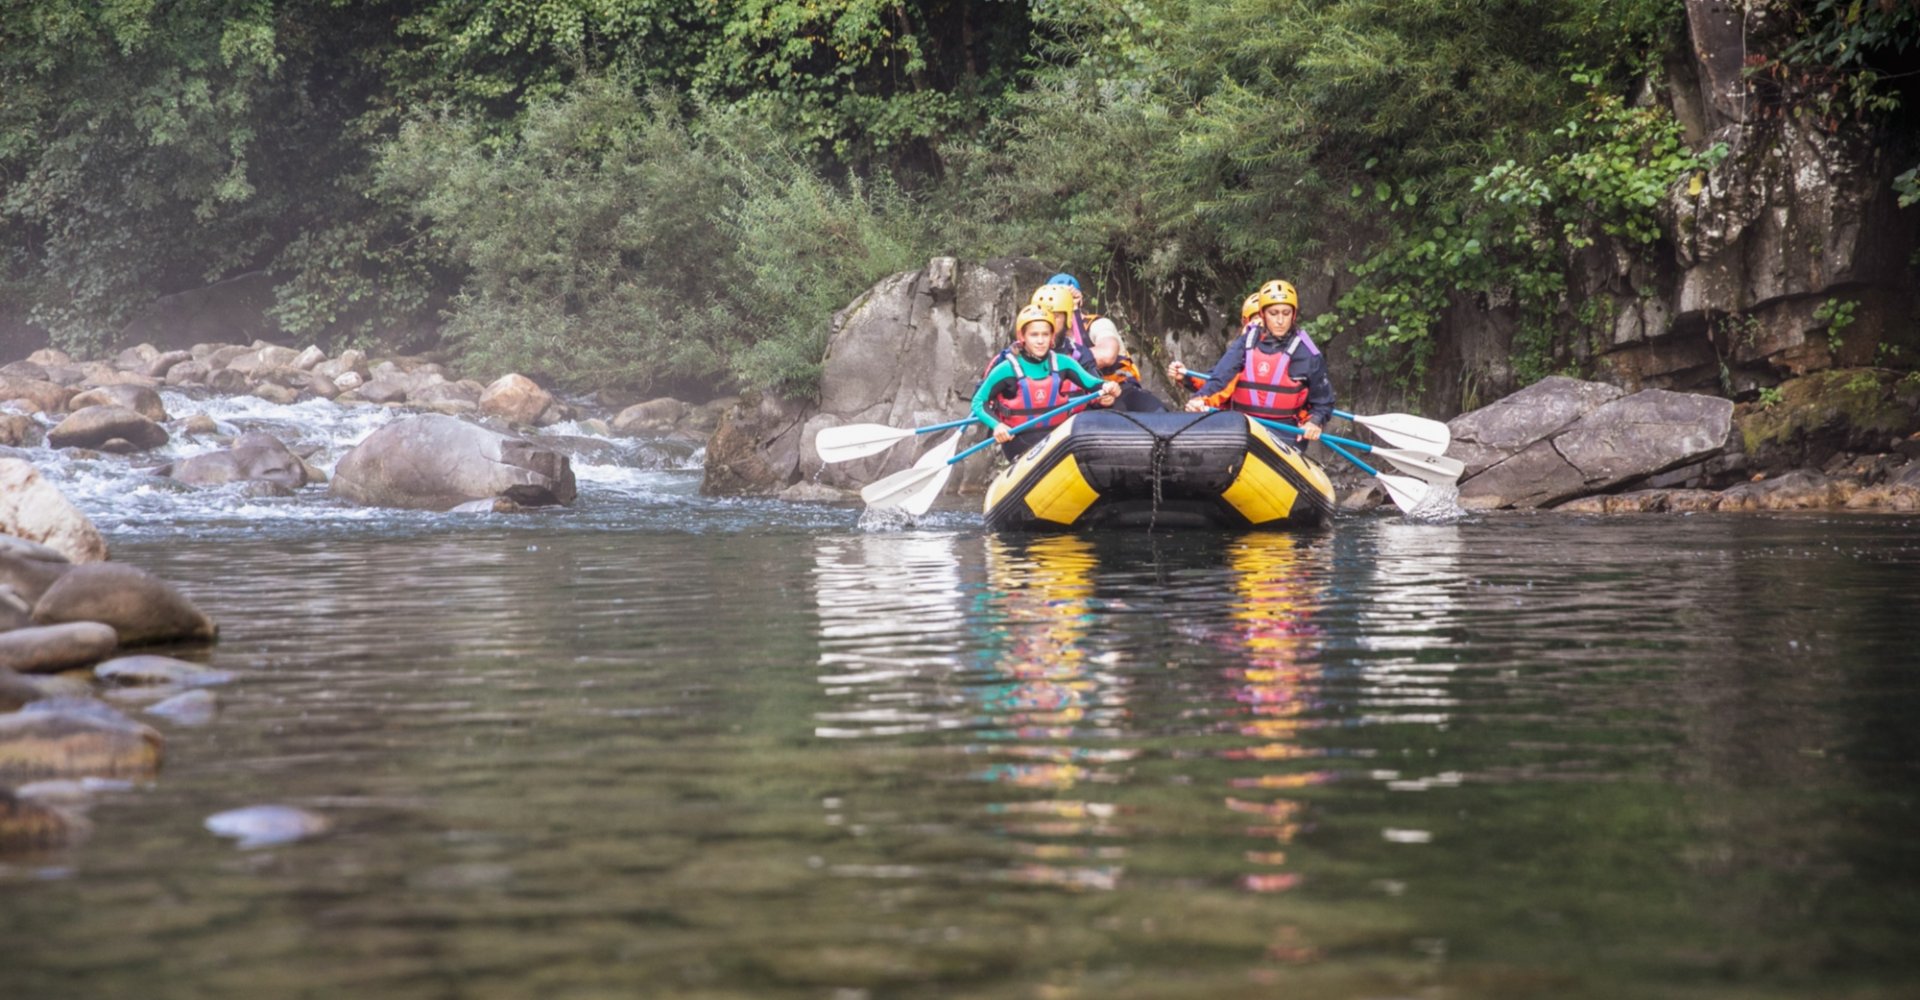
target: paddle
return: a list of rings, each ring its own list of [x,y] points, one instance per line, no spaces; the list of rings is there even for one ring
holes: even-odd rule
[[[1451,442],[1450,428],[1443,422],[1407,414],[1395,413],[1376,415],[1358,415],[1334,409],[1333,414],[1367,428],[1389,444],[1399,448],[1435,455],[1444,454]]]
[[[949,479],[952,466],[993,443],[994,439],[990,437],[951,457],[952,450],[963,430],[916,461],[915,466],[888,476],[861,489],[861,496],[870,508],[900,510],[915,516],[925,515]],[[1075,397],[1072,401],[1038,415],[1010,429],[1015,435],[1043,424],[1055,416],[1102,398],[1098,392]],[[947,455],[935,454],[944,448]]]
[[[823,429],[816,437],[816,450],[822,462],[830,464],[852,460],[878,454],[898,442],[918,435],[962,427],[975,421],[970,417],[944,423],[917,428],[903,429],[881,424],[853,424]]]
[[[1336,453],[1377,480],[1387,492],[1392,500],[1403,512],[1411,513],[1421,505],[1432,491],[1429,485],[1413,478],[1383,474],[1335,442],[1328,441],[1324,434],[1320,440]]]
[[[1358,441],[1323,433],[1319,439],[1323,442],[1377,455],[1403,470],[1436,485],[1450,485],[1458,481],[1464,471],[1464,462],[1441,455],[1429,455],[1421,452],[1382,448]],[[1262,425],[1296,436],[1302,434],[1301,429],[1291,424],[1255,418]]]

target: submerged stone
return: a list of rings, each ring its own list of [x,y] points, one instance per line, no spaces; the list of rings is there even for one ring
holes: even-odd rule
[[[220,813],[207,818],[204,827],[215,835],[236,839],[240,848],[249,849],[290,843],[320,835],[331,828],[331,822],[317,813],[285,805],[258,805]]]

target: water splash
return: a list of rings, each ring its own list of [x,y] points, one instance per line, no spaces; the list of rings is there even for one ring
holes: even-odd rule
[[[1470,512],[1458,505],[1459,489],[1457,484],[1434,484],[1414,508],[1405,512],[1406,519],[1427,523],[1443,524],[1457,522],[1469,516]]]

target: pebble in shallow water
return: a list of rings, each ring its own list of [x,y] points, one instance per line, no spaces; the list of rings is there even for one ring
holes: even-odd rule
[[[278,805],[259,805],[224,812],[208,817],[204,824],[206,829],[219,836],[237,839],[237,847],[248,849],[291,843],[323,834],[330,829],[331,823],[321,815],[294,807]]]

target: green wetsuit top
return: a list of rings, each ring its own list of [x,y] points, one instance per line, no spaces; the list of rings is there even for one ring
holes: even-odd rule
[[[1008,382],[1022,378],[1039,379],[1048,377],[1051,371],[1050,357],[1058,356],[1060,374],[1078,382],[1083,388],[1098,391],[1105,381],[1098,376],[1089,372],[1071,357],[1055,351],[1037,361],[1026,356],[1025,351],[1015,351],[1000,360],[991,368],[972,399],[971,410],[974,417],[989,429],[1000,426],[1001,422],[988,410],[988,404]]]

